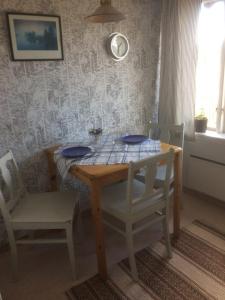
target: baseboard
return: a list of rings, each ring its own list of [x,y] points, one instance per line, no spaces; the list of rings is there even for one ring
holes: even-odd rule
[[[216,198],[203,193],[186,187],[183,187],[183,193],[185,193],[199,198],[203,200],[209,202],[207,203],[213,204],[220,207],[225,208],[225,202],[221,200]]]

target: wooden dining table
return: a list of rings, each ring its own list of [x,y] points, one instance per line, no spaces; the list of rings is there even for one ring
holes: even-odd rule
[[[128,173],[128,164],[116,164],[112,165],[72,165],[69,170],[70,174],[76,178],[77,178],[89,186],[90,190],[90,196],[93,220],[95,228],[95,233],[96,251],[98,266],[98,272],[103,279],[107,279],[108,274],[107,269],[105,245],[104,232],[102,219],[101,202],[101,191],[104,186],[112,184],[121,180],[127,179]],[[179,237],[180,225],[180,214],[181,192],[182,170],[182,149],[176,146],[170,145],[165,143],[161,143],[161,153],[166,152],[171,148],[175,149],[174,164],[174,190],[173,213],[173,238],[176,239]],[[57,167],[54,158],[54,152],[61,145],[56,145],[45,150],[48,160],[49,173],[51,185],[51,191],[55,191],[58,189],[57,178]]]

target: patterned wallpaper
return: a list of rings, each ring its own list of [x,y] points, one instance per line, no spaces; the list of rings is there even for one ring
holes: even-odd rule
[[[25,183],[30,191],[42,191],[48,189],[47,164],[41,149],[60,142],[81,141],[88,138],[88,130],[94,126],[103,128],[104,132],[116,130],[125,130],[131,128],[138,132],[144,131],[147,121],[157,117],[157,77],[159,46],[160,0],[114,0],[113,4],[127,15],[127,19],[119,24],[89,24],[83,18],[95,9],[99,2],[94,0],[1,0],[0,16],[0,155],[4,154],[7,149],[11,149],[19,163]],[[33,13],[56,14],[61,16],[65,60],[52,62],[12,62],[10,58],[5,11],[11,11]],[[119,31],[127,36],[130,42],[130,52],[127,58],[121,62],[114,62],[108,55],[105,49],[105,42],[109,34],[115,31]]]

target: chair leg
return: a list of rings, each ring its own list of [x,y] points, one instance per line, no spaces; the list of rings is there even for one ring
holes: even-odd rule
[[[135,281],[137,281],[138,280],[138,276],[136,264],[134,251],[134,247],[132,231],[132,224],[128,223],[126,225],[126,239],[128,251],[129,257],[129,262],[132,276]]]
[[[17,249],[15,237],[13,232],[9,233],[11,234],[8,234],[9,243],[10,245],[11,259],[13,274],[14,281],[15,280],[19,279],[18,278],[18,260]]]
[[[70,262],[72,271],[72,275],[74,280],[76,279],[76,274],[75,257],[75,251],[73,235],[73,225],[72,223],[66,228],[67,244],[69,255]]]
[[[78,239],[76,239],[77,243],[81,243],[81,239],[83,235],[83,225],[82,214],[80,202],[80,197],[78,197],[76,208],[76,212],[77,210],[75,217],[75,223],[74,225],[76,226],[76,230]]]
[[[165,218],[163,220],[163,227],[164,235],[166,243],[166,247],[168,256],[170,258],[172,258],[172,254],[171,243],[170,238],[169,225],[169,221],[167,216],[165,216]]]

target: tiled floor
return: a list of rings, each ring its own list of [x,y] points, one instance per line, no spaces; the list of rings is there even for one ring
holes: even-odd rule
[[[9,261],[9,253],[6,252],[0,253],[0,291],[3,296],[3,300],[65,300],[64,291],[71,287],[74,283],[71,278],[70,267],[66,247],[61,245],[39,246],[19,246],[19,259],[20,275],[19,279],[16,283],[12,281],[11,272]],[[189,224],[195,219],[201,219],[225,231],[225,207],[218,206],[213,203],[192,195],[183,194],[182,226]],[[83,217],[83,223],[76,246],[78,263],[78,270],[79,278],[82,279],[95,273],[97,269],[96,264],[95,247],[92,229],[91,217],[88,214]],[[107,228],[105,231],[106,236],[107,258],[109,267],[127,256],[124,238]],[[137,236],[135,243],[137,250],[153,243],[161,236],[161,228],[157,224],[155,227],[147,230]]]

